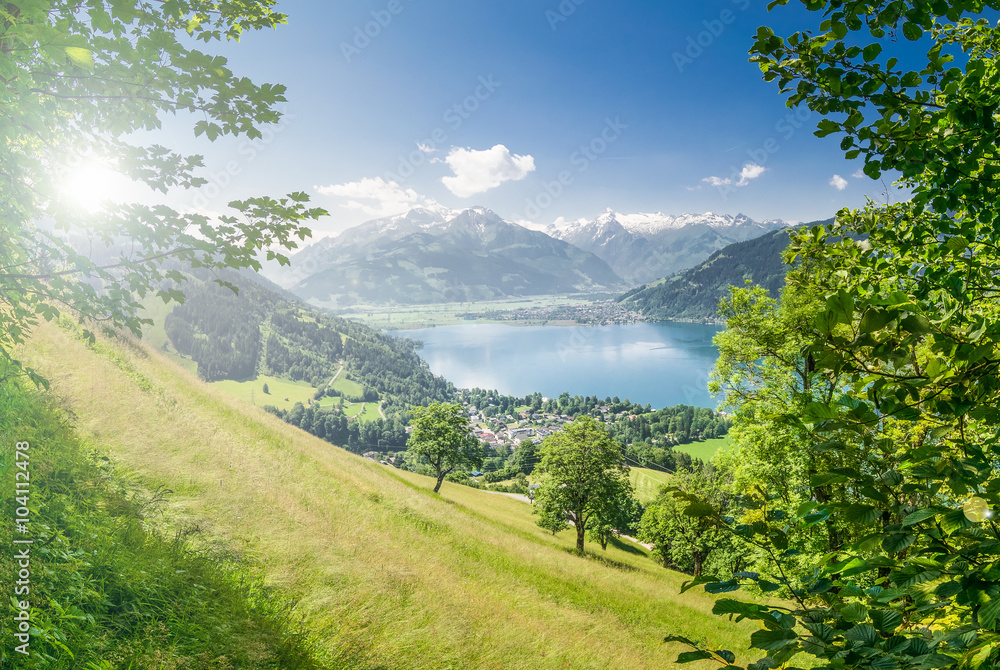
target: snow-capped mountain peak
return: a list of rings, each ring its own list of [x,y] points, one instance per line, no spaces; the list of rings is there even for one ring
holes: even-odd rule
[[[730,243],[753,238],[788,224],[777,220],[758,222],[741,213],[733,215],[710,212],[669,215],[659,211],[624,214],[608,208],[591,220],[583,219],[569,221],[559,219],[541,230],[547,234],[568,242],[593,253],[609,263],[620,275],[637,283],[666,275],[704,260],[712,252]]]

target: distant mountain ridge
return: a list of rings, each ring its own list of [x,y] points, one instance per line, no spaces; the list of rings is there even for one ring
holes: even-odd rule
[[[800,227],[830,224],[830,219],[773,231],[753,239],[732,244],[714,253],[701,264],[632,290],[617,299],[620,304],[656,320],[679,320],[709,322],[718,320],[717,307],[719,300],[727,294],[730,286],[743,286],[747,280],[768,290],[775,299],[784,285],[787,267],[782,260],[782,253],[789,244],[789,232]]]
[[[733,243],[748,240],[775,230],[786,228],[790,224],[774,219],[757,222],[744,214],[722,215],[709,212],[697,214],[667,215],[659,212],[653,213],[622,214],[609,209],[590,221],[583,219],[546,227],[542,230],[551,236],[571,243],[604,259],[613,270],[631,284],[644,283],[693,266],[709,257],[712,253]]]
[[[672,215],[653,213],[622,214],[609,209],[590,221],[583,219],[546,226],[509,222],[483,206],[458,211],[436,206],[369,221],[309,245],[293,256],[291,266],[267,270],[268,278],[297,296],[317,306],[334,309],[359,304],[389,304],[408,305],[453,302],[467,302],[542,295],[607,292],[618,292],[695,265],[733,242],[747,240],[788,226],[781,220],[756,221],[742,214],[730,215],[712,213]]]
[[[355,304],[418,304],[484,300],[535,295],[623,290],[628,285],[600,258],[569,243],[506,221],[486,208],[473,208],[455,212],[442,209],[414,209],[406,214],[378,219],[346,230],[337,236],[318,241],[293,256],[291,269],[271,274],[270,279],[311,303],[325,307],[340,307]]]

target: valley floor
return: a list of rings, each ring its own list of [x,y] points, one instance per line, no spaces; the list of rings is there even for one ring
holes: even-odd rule
[[[339,316],[354,319],[383,330],[401,330],[470,323],[502,323],[510,325],[550,325],[577,326],[582,324],[603,325],[614,323],[630,323],[648,320],[639,313],[621,308],[607,295],[589,296],[542,296],[494,301],[391,306],[381,305],[361,305],[347,309],[334,310]]]
[[[148,487],[165,486],[172,491],[164,526],[198,523],[201,543],[224,543],[259,560],[270,582],[299,600],[298,611],[342,668],[672,668],[681,648],[661,643],[667,633],[707,640],[714,648],[747,649],[750,628],[711,615],[712,599],[700,593],[678,594],[685,576],[661,569],[642,547],[620,541],[603,553],[596,544],[584,558],[573,554],[571,532],[553,536],[537,527],[526,503],[448,483],[434,496],[429,478],[383,466],[336,448],[202,382],[152,348],[132,342],[99,342],[100,356],[67,331],[44,324],[23,355],[52,381],[52,390],[76,416],[78,430]]]

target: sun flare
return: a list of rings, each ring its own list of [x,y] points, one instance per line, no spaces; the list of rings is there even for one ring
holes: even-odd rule
[[[109,202],[121,202],[126,199],[132,183],[128,178],[104,165],[96,162],[88,162],[68,172],[59,187],[60,197],[70,206],[92,212],[101,209]]]

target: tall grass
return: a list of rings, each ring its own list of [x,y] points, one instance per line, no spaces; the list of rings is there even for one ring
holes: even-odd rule
[[[712,599],[697,593],[678,594],[684,576],[662,569],[639,548],[624,542],[581,558],[570,553],[573,543],[566,533],[554,537],[536,526],[528,505],[506,497],[446,483],[440,496],[431,493],[429,480],[354,456],[203,384],[153,351],[108,342],[115,355],[96,355],[63,331],[43,326],[25,354],[53,380],[53,389],[72,406],[80,429],[150,488],[163,485],[174,491],[165,510],[165,522],[178,528],[195,523],[205,531],[195,539],[205,545],[221,541],[260,563],[270,585],[299,600],[298,609],[328,657],[377,668],[672,668],[679,648],[661,642],[668,632],[706,640],[717,647],[746,648],[750,629],[711,616]],[[122,370],[130,369],[151,383],[146,388]]]
[[[11,513],[5,516],[0,532],[0,581],[4,614],[0,635],[0,667],[104,670],[111,668],[203,669],[246,668],[284,668],[306,670],[324,667],[293,614],[292,603],[272,587],[266,586],[251,562],[228,550],[194,551],[187,537],[197,530],[190,527],[167,538],[155,529],[166,491],[149,491],[131,481],[90,443],[77,437],[64,412],[53,406],[52,400],[9,379],[0,390],[0,451],[4,510],[14,510],[15,494],[13,456],[16,442],[28,442],[29,506],[27,533],[16,533]],[[31,592],[16,597],[30,602],[30,639],[25,654],[16,650],[24,641],[14,639],[10,621],[17,611],[10,602],[21,560],[14,557],[25,545],[13,545],[13,539],[31,539],[27,585]]]

